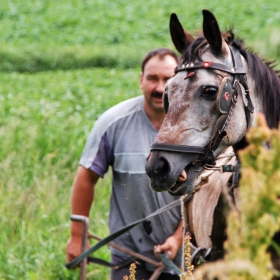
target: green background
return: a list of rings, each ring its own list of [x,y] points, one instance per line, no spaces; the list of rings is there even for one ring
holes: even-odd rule
[[[158,47],[168,47],[174,49],[170,38],[168,25],[170,14],[175,12],[186,29],[194,34],[202,28],[202,9],[209,9],[216,15],[222,31],[234,26],[236,37],[244,39],[247,46],[259,53],[261,57],[278,61],[280,54],[280,16],[279,1],[246,1],[242,0],[228,1],[215,0],[209,1],[194,1],[142,0],[134,1],[84,0],[14,1],[2,0],[0,6],[0,168],[0,279],[78,279],[78,271],[69,271],[64,267],[66,242],[69,237],[70,198],[71,188],[85,140],[93,125],[95,120],[104,110],[125,99],[141,94],[138,83],[141,59],[148,50]],[[104,180],[100,180],[96,189],[96,198],[91,214],[91,224],[90,229],[94,234],[104,237],[108,234],[107,225],[108,204],[110,192],[110,173]],[[88,279],[109,279],[109,269],[91,264],[88,268]],[[108,248],[103,248],[93,256],[109,260]]]

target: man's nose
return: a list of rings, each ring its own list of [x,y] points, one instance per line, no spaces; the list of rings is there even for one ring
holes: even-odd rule
[[[165,89],[166,83],[165,81],[161,80],[159,80],[157,84],[156,91],[158,92],[162,92],[163,93]]]

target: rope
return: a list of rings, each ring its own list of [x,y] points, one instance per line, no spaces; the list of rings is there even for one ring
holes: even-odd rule
[[[207,182],[209,177],[215,172],[217,171],[221,172],[223,171],[222,166],[227,164],[235,155],[235,154],[231,152],[232,153],[225,153],[221,155],[217,158],[217,160],[222,159],[221,163],[218,165],[213,166],[209,165],[203,166],[207,171],[203,172],[198,178],[195,182],[194,192],[196,192],[200,190],[201,186]]]

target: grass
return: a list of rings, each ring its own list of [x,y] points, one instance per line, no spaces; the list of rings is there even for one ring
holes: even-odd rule
[[[170,13],[176,12],[184,27],[193,33],[202,28],[202,17],[201,10],[205,8],[211,10],[216,16],[223,30],[234,24],[236,33],[239,37],[244,38],[249,45],[264,56],[274,58],[279,57],[280,31],[280,17],[277,0],[254,0],[254,3],[242,0],[226,1],[215,0],[211,1],[196,0],[191,3],[180,1],[155,0],[149,1],[126,1],[90,0],[78,1],[70,0],[64,1],[28,0],[23,2],[18,0],[2,0],[0,8],[0,71],[10,71],[33,72],[58,69],[67,69],[110,66],[124,69],[136,67],[145,53],[152,48],[163,46],[173,48],[168,29]]]
[[[24,74],[14,73],[1,75],[0,94],[1,102],[0,106],[1,118],[0,166],[1,170],[0,183],[1,202],[0,207],[1,216],[0,255],[1,264],[0,279],[77,279],[77,272],[73,273],[64,268],[66,242],[69,236],[70,200],[71,187],[86,137],[92,127],[94,121],[102,112],[116,103],[140,93],[138,89],[138,77],[139,69],[122,71],[116,71],[112,69],[93,69],[90,70],[46,72],[34,74]],[[91,217],[94,222],[91,229],[95,234],[103,237],[107,235],[107,218],[110,187],[110,175],[104,180],[100,180],[96,189],[96,195],[99,199],[95,201]],[[109,270],[96,265],[93,271],[98,279],[104,279],[104,275],[108,274]],[[108,260],[109,252],[105,247],[95,255]]]

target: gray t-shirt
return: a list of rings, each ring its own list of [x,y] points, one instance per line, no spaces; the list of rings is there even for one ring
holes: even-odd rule
[[[131,223],[147,216],[158,209],[175,200],[180,198],[169,195],[167,192],[156,192],[151,189],[149,185],[149,181],[145,171],[146,158],[149,153],[150,147],[154,140],[158,131],[153,127],[146,114],[143,107],[143,95],[123,102],[107,110],[96,122],[88,138],[79,164],[90,169],[102,177],[104,176],[110,166],[112,166],[113,175],[112,190],[110,201],[109,226],[110,234]],[[133,229],[114,240],[114,243],[137,252],[145,252],[150,251],[149,257],[157,260],[152,252],[154,245],[162,244],[170,236],[175,232],[181,220],[181,214],[180,205],[155,217],[151,218],[149,222],[135,226]],[[110,247],[112,253],[116,255],[127,257],[125,254]],[[181,249],[177,255],[175,262],[179,267],[181,263]],[[153,270],[155,267],[147,265],[148,269]]]

